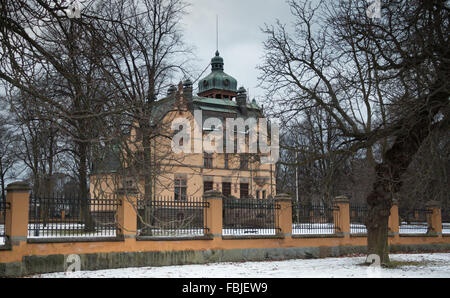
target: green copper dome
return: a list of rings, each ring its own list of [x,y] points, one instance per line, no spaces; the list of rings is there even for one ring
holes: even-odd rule
[[[199,93],[214,89],[231,91],[236,92],[237,88],[237,80],[224,72],[224,65],[223,58],[220,56],[218,51],[216,51],[215,56],[211,60],[211,73],[207,76],[199,81],[198,85]]]

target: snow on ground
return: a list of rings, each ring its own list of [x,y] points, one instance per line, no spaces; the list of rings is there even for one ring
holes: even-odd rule
[[[54,273],[34,276],[32,277],[55,278],[133,278],[312,278],[421,278],[450,278],[450,253],[436,253],[432,254],[391,254],[391,261],[397,261],[418,262],[414,264],[400,266],[394,269],[361,266],[366,257],[350,257],[315,259],[303,259],[280,261],[250,262],[232,262],[197,265],[131,268],[91,271],[83,271],[63,273]]]

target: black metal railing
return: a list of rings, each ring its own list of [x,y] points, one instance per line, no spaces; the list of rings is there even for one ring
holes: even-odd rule
[[[275,203],[275,201],[271,199],[253,199],[223,198],[223,235],[230,236],[255,235],[276,235],[280,230],[275,210],[280,208],[279,204]]]
[[[365,224],[367,216],[368,216],[368,206],[365,204],[350,204],[350,230],[351,234],[365,234],[367,233],[367,229]]]
[[[424,234],[428,232],[429,227],[427,215],[428,214],[432,213],[432,211],[428,209],[414,208],[415,209],[399,208],[399,234]]]
[[[442,227],[442,233],[445,234],[450,234],[450,208],[443,208],[441,209]]]
[[[339,213],[334,211],[339,211],[338,207],[333,205],[327,206],[321,204],[311,203],[303,204],[305,203],[293,203],[292,209],[293,219],[292,233],[299,235],[307,235],[334,234],[339,221]]]
[[[6,227],[6,213],[9,208],[9,203],[8,203],[4,200],[0,199],[0,246],[3,245],[4,245],[7,243]]]
[[[29,212],[28,238],[47,238],[70,237],[116,237],[117,223],[117,209],[120,203],[115,196],[105,196],[101,198],[83,198],[79,196],[41,195],[34,195],[30,195]]]
[[[208,228],[205,222],[207,211],[210,204],[200,197],[187,197],[183,200],[176,200],[172,197],[166,196],[162,196],[150,200],[146,200],[141,197],[138,198],[138,209],[137,224],[139,236],[161,237],[189,237],[202,236],[208,234]]]

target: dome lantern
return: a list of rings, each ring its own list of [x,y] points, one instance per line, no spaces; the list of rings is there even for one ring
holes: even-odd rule
[[[204,97],[224,98],[231,99],[237,95],[237,80],[224,72],[224,60],[220,55],[219,51],[215,51],[215,56],[211,60],[211,73],[205,77],[199,80],[198,87],[199,90],[198,95]]]

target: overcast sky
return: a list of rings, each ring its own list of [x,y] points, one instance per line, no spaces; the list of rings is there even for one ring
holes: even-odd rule
[[[203,70],[210,61],[216,50],[216,15],[219,15],[219,51],[224,60],[224,71],[238,80],[238,87],[243,86],[249,91],[251,98],[262,96],[265,91],[255,87],[258,83],[257,78],[259,73],[255,66],[262,63],[263,47],[262,42],[266,39],[260,29],[265,23],[273,25],[278,17],[283,23],[289,23],[291,19],[289,7],[285,0],[186,0],[191,4],[188,15],[182,20],[184,27],[185,39],[187,43],[195,47],[195,54],[198,59],[195,64],[197,68]],[[202,76],[209,74],[209,68]]]

